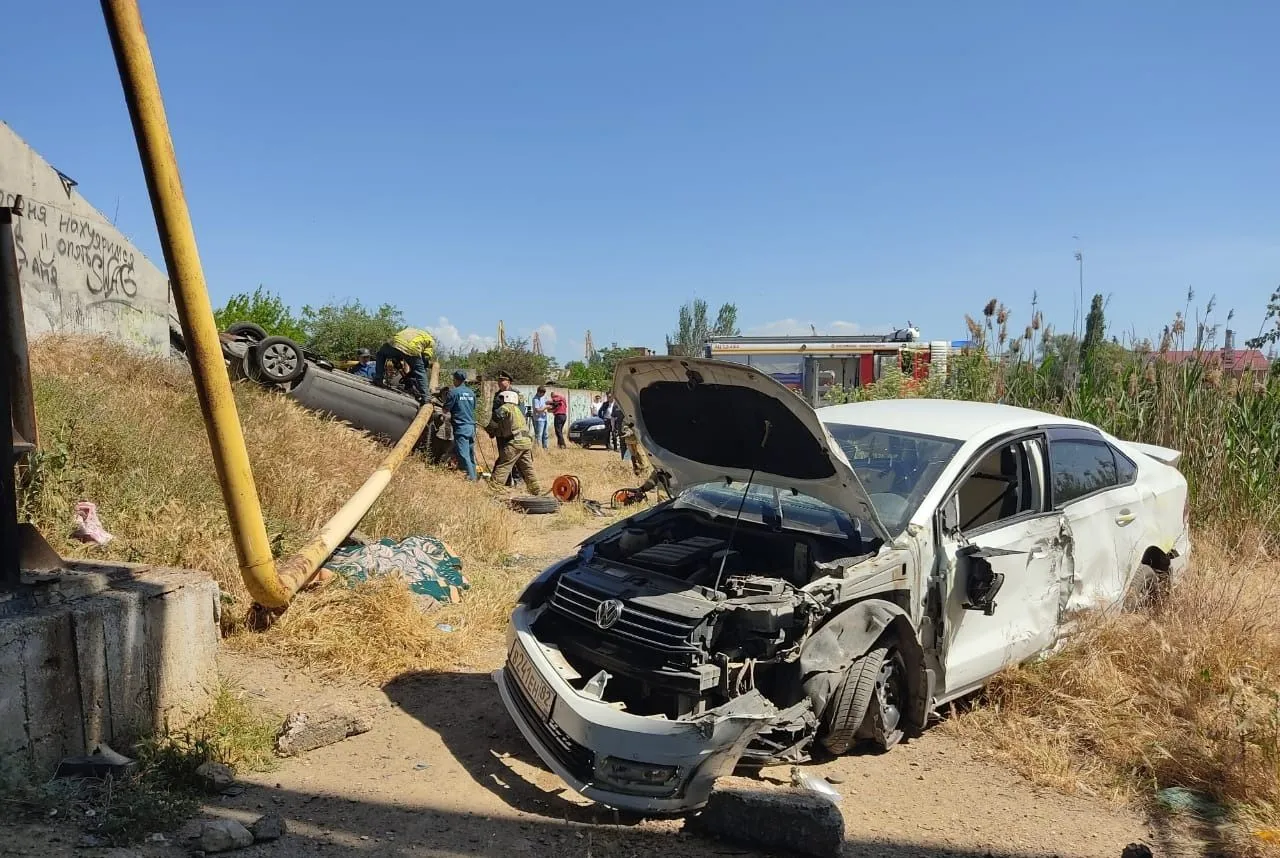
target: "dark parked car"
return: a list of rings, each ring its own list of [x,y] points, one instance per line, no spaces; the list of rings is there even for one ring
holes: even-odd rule
[[[232,325],[220,335],[223,354],[234,377],[249,379],[285,392],[305,407],[335,417],[392,443],[399,439],[417,414],[419,407],[414,397],[402,391],[374,386],[369,380],[335,368],[333,364],[286,337],[270,336],[257,324],[243,322]],[[171,342],[176,350],[185,351],[181,333],[176,321],[171,320]]]
[[[570,424],[568,436],[569,440],[586,448],[596,445],[607,447],[609,435],[608,425],[606,421],[598,417],[588,417],[577,420]]]

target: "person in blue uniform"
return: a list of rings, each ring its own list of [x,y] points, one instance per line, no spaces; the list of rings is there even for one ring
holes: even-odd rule
[[[445,401],[445,407],[449,414],[452,425],[455,452],[461,466],[466,470],[468,480],[477,480],[477,470],[474,455],[474,446],[476,426],[475,412],[476,400],[475,392],[466,383],[465,372],[455,371],[453,375],[453,386]]]

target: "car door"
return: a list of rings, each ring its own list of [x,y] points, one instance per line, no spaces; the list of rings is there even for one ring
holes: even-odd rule
[[[1100,433],[1084,427],[1052,430],[1049,434],[1049,462],[1051,505],[1064,514],[1070,536],[1068,560],[1072,568],[1072,588],[1067,600],[1068,612],[1115,605],[1124,595],[1145,549],[1144,533],[1150,523],[1151,504],[1145,501],[1136,482],[1136,466],[1127,456],[1105,440]]]
[[[945,590],[942,637],[943,694],[950,699],[974,689],[999,670],[1031,658],[1056,642],[1064,592],[1070,585],[1064,557],[1063,514],[1048,508],[1044,464],[1044,440],[1038,436],[1004,441],[979,453],[947,496],[939,529],[941,574]]]

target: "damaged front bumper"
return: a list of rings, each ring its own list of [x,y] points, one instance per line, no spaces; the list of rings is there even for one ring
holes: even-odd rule
[[[493,674],[505,707],[541,760],[576,792],[607,807],[639,813],[661,814],[691,811],[705,804],[715,778],[731,773],[750,741],[779,714],[775,706],[755,690],[693,719],[677,721],[634,715],[577,691],[557,672],[550,650],[539,643],[530,628],[541,609],[517,606],[508,629],[508,661]]]

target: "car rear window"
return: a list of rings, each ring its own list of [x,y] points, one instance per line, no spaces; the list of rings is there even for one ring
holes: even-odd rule
[[[1054,507],[1058,508],[1088,495],[1131,482],[1136,478],[1136,464],[1106,441],[1073,438],[1052,441],[1050,445],[1050,463]]]

